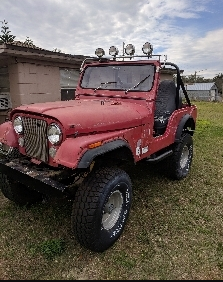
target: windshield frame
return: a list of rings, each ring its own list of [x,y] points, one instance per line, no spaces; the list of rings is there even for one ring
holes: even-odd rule
[[[148,61],[136,62],[127,62],[118,61],[114,62],[94,64],[87,64],[82,73],[79,85],[81,89],[88,90],[93,90],[94,93],[101,90],[112,91],[124,91],[126,95],[130,92],[147,92],[151,91],[154,85],[154,82],[157,64],[155,64],[153,60],[148,63]],[[93,71],[94,78],[89,76],[93,75],[92,74]],[[103,78],[98,79],[101,75]]]

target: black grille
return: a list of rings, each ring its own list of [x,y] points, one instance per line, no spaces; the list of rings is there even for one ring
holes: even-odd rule
[[[44,162],[48,162],[48,150],[47,129],[47,123],[43,120],[24,117],[23,116],[24,137],[24,141],[26,153],[29,156],[35,158]]]

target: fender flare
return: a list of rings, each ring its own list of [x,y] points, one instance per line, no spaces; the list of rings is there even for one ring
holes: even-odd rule
[[[181,119],[176,131],[175,138],[175,142],[178,142],[179,141],[183,131],[185,125],[188,120],[191,120],[193,125],[192,129],[194,130],[195,128],[195,124],[192,116],[188,114],[187,114],[185,115],[181,118]]]
[[[6,121],[0,125],[0,142],[7,144],[8,146],[17,148],[19,147],[17,138],[13,125],[11,121]]]
[[[92,149],[87,150],[83,155],[80,160],[78,164],[77,168],[87,168],[91,164],[95,157],[96,157],[103,154],[122,147],[127,147],[131,151],[130,147],[126,141],[122,140],[116,140],[103,144],[102,146]]]

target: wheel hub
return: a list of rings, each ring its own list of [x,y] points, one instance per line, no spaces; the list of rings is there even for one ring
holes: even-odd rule
[[[103,212],[102,223],[103,227],[107,230],[111,229],[116,223],[118,221],[122,208],[123,203],[123,199],[122,195],[120,191],[114,191],[110,196],[104,208]]]
[[[187,146],[185,145],[183,148],[181,156],[180,163],[181,168],[184,168],[186,165],[188,161],[189,155],[189,150]]]
[[[112,212],[115,208],[114,204],[112,203],[108,204],[106,204],[104,211],[106,213],[111,214]]]

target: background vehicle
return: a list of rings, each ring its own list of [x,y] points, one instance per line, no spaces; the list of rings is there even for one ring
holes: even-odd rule
[[[43,195],[64,194],[73,201],[73,205],[71,218],[73,231],[80,244],[96,252],[101,252],[112,246],[122,233],[130,212],[132,199],[132,185],[130,177],[123,168],[125,163],[135,164],[140,161],[156,162],[161,160],[165,161],[171,177],[179,180],[187,176],[191,166],[193,155],[193,141],[192,137],[195,129],[197,110],[196,106],[191,104],[181,79],[178,66],[170,62],[161,62],[160,55],[152,55],[153,48],[151,44],[146,42],[142,49],[145,55],[141,56],[134,56],[135,47],[129,43],[125,49],[126,55],[118,56],[118,49],[113,46],[108,50],[112,58],[103,58],[104,50],[99,47],[95,52],[99,59],[86,58],[83,62],[74,100],[31,104],[18,107],[12,110],[9,121],[0,126],[0,150],[3,157],[0,161],[1,179],[1,190],[7,198],[20,205],[32,204],[42,199]],[[160,81],[160,71],[168,66],[176,70],[177,76],[177,83],[171,80]],[[180,97],[180,88],[184,94],[184,98]]]

